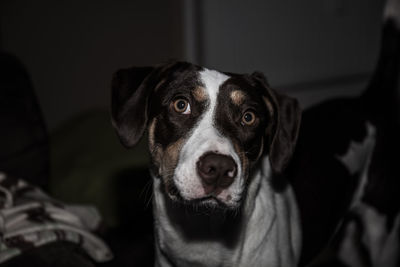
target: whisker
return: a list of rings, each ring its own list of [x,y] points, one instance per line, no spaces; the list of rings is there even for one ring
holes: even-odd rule
[[[153,180],[149,180],[144,187],[139,197],[142,197],[144,193],[145,208],[147,209],[149,206],[153,198],[152,181]]]

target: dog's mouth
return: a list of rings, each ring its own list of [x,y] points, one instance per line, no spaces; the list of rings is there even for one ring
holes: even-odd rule
[[[210,210],[235,210],[239,208],[241,204],[241,198],[239,198],[233,202],[227,202],[222,199],[217,195],[213,193],[203,196],[195,198],[188,199],[183,197],[178,189],[173,182],[169,186],[165,186],[165,192],[168,198],[172,201],[179,204],[196,209],[203,210],[201,209]],[[230,200],[230,198],[227,199]]]
[[[225,203],[214,196],[207,196],[199,199],[195,199],[187,201],[184,201],[188,204],[193,206],[206,208],[215,209],[230,209],[232,208]]]
[[[237,210],[240,206],[239,204],[237,205],[229,205],[220,200],[216,197],[212,196],[203,197],[203,198],[188,200],[180,199],[179,202],[182,205],[187,209],[206,214],[211,213],[215,213],[233,211]]]

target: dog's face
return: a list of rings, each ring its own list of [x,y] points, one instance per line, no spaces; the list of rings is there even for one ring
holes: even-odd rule
[[[154,68],[131,68],[117,72],[113,81],[113,99],[112,106],[113,124],[125,146],[130,147],[136,144],[147,127],[153,174],[162,180],[166,194],[173,200],[233,208],[239,207],[246,192],[246,188],[250,181],[251,170],[265,153],[269,154],[272,169],[276,173],[282,173],[293,151],[298,131],[300,113],[296,100],[279,95],[269,87],[263,75],[259,73],[249,75],[227,74],[182,62],[175,62]]]

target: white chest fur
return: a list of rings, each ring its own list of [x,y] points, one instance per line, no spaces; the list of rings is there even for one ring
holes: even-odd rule
[[[247,193],[247,197],[242,212],[235,217],[209,214],[202,214],[194,215],[175,205],[169,201],[161,191],[161,184],[158,178],[154,178],[154,199],[153,206],[155,221],[156,247],[156,266],[296,266],[300,252],[300,241],[299,217],[293,193],[289,185],[284,192],[277,193],[272,190],[268,181],[270,173],[268,158],[264,158],[264,169],[256,172]]]

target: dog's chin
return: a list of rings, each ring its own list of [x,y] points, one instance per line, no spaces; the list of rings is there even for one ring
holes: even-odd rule
[[[192,209],[196,211],[206,211],[210,212],[210,211],[214,212],[223,211],[235,211],[241,206],[240,202],[226,203],[214,196],[206,196],[199,198],[190,199],[186,199],[179,194],[179,192],[176,194],[171,194],[167,192],[169,199],[176,204],[181,205],[186,209],[188,208]]]
[[[188,197],[181,193],[177,186],[172,182],[166,183],[162,176],[160,177],[162,184],[163,192],[167,199],[168,199],[176,206],[181,206],[186,209],[202,210],[213,211],[237,211],[241,207],[242,197],[237,197],[233,201],[231,197],[228,201],[212,194],[208,195],[192,197]]]
[[[185,201],[187,205],[190,205],[194,207],[203,208],[211,210],[228,210],[236,208],[236,206],[233,206],[223,202],[217,198],[212,196],[208,196],[203,198],[188,200]]]

